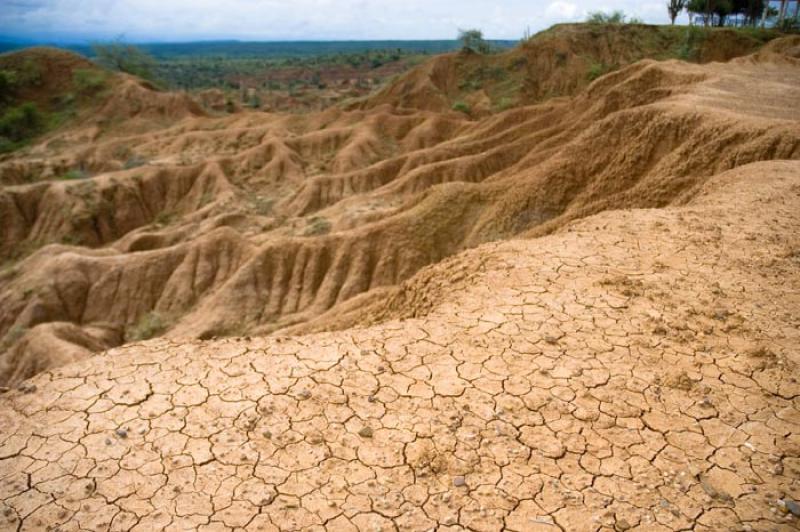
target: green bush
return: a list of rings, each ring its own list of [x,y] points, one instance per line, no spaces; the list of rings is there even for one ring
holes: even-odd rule
[[[699,59],[700,51],[703,43],[708,36],[708,30],[698,26],[688,26],[682,44],[678,50],[677,57],[685,61],[695,61]]]
[[[466,102],[460,101],[453,103],[452,109],[455,111],[470,115],[471,112],[471,108]]]
[[[601,11],[590,12],[587,18],[587,22],[591,24],[621,24],[625,23],[626,17],[625,13],[620,10],[616,10],[610,13],[606,13]]]
[[[599,63],[591,64],[587,73],[587,77],[589,81],[593,81],[606,73],[608,69],[605,64]]]
[[[313,217],[308,220],[308,226],[305,232],[305,236],[317,236],[326,234],[330,232],[331,228],[331,223],[327,219],[320,217]]]
[[[87,173],[80,169],[72,169],[59,176],[59,180],[75,180],[84,179],[88,177]]]
[[[155,72],[157,67],[157,63],[155,59],[138,47],[124,43],[120,41],[109,43],[96,43],[92,47],[98,63],[108,68],[133,75],[152,82],[156,81]]]
[[[93,95],[105,88],[107,84],[107,77],[106,73],[100,70],[92,69],[76,69],[73,73],[73,83],[78,93],[86,95]]]
[[[144,315],[131,327],[126,331],[126,341],[144,341],[155,337],[163,333],[169,327],[168,320],[157,311],[153,311]]]
[[[15,87],[15,82],[16,78],[13,72],[2,70],[0,70],[0,106],[12,100]]]
[[[470,29],[468,30],[459,30],[458,40],[462,42],[463,51],[470,51],[481,54],[486,54],[492,51],[491,46],[484,38],[482,31],[475,29]]]
[[[45,125],[45,121],[44,117],[35,104],[28,102],[9,109],[0,118],[0,137],[4,137],[12,142],[18,143],[28,140],[42,131]]]

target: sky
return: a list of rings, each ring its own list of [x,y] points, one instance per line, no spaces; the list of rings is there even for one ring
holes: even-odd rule
[[[664,0],[419,0],[0,0],[0,36],[36,41],[63,42],[83,42],[121,37],[130,42],[171,42],[227,39],[250,40],[379,40],[453,39],[459,28],[479,28],[490,39],[520,39],[529,27],[532,34],[559,22],[582,21],[589,11],[620,9],[649,23],[669,23]]]

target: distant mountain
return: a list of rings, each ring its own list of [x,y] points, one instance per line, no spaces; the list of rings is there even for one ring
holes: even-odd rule
[[[255,42],[229,40],[227,41],[206,41],[175,43],[145,43],[137,45],[158,59],[165,59],[198,56],[215,56],[235,58],[252,57],[269,57],[310,56],[334,54],[348,54],[378,50],[401,50],[407,52],[414,52],[435,54],[453,51],[460,47],[460,42],[456,40],[435,40],[413,41],[396,40],[376,41],[303,41]],[[89,44],[55,44],[46,42],[26,41],[0,37],[0,53],[32,46],[44,45],[65,48],[90,57],[94,54]],[[519,41],[498,40],[489,42],[500,48],[510,48],[516,45]]]

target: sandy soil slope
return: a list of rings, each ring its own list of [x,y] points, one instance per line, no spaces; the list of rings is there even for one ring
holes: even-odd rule
[[[0,519],[6,529],[113,530],[464,530],[796,530],[797,517],[788,512],[800,490],[800,351],[800,162],[768,162],[742,166],[709,179],[684,207],[612,211],[567,224],[553,236],[482,245],[428,269],[404,287],[410,301],[425,302],[424,317],[319,335],[179,342],[163,339],[134,344],[39,375],[0,398]]]
[[[334,109],[302,116],[243,113],[221,118],[207,116],[183,95],[160,93],[133,79],[123,77],[72,126],[0,164],[0,258],[6,261],[0,273],[0,382],[12,386],[40,372],[134,340],[160,335],[188,339],[324,330],[409,313],[396,302],[397,287],[425,267],[486,242],[549,234],[573,220],[609,209],[681,205],[692,199],[711,176],[751,162],[800,158],[800,39],[791,37],[771,42],[756,54],[727,63],[692,64],[644,60],[600,78],[579,94],[472,120],[459,113],[417,110],[386,104],[367,109]],[[83,168],[88,179],[58,179],[70,168]]]

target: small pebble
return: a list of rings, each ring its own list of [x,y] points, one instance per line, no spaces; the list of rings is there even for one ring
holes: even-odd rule
[[[373,434],[373,431],[371,427],[365,426],[359,431],[359,435],[364,438],[372,438]]]
[[[454,486],[458,487],[462,487],[466,485],[466,481],[464,477],[462,476],[456,476],[453,481]]]
[[[127,430],[123,428],[120,428],[116,429],[115,434],[119,437],[123,439],[127,438],[128,434]]]

